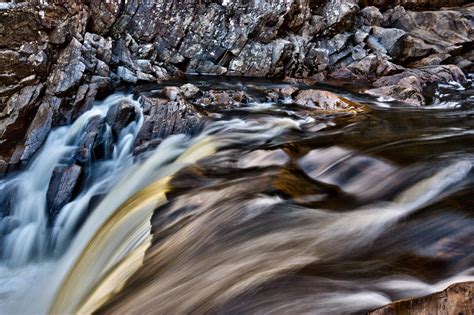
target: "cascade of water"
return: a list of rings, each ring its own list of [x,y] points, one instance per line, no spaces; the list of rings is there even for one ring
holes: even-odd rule
[[[51,250],[57,254],[62,253],[71,237],[71,233],[77,226],[81,217],[89,205],[92,197],[108,191],[121,173],[134,163],[131,152],[135,137],[143,121],[140,105],[129,96],[116,94],[97,104],[78,118],[72,125],[58,128],[51,132],[42,148],[26,169],[11,179],[7,179],[0,182],[0,193],[9,196],[9,209],[0,210],[5,216],[0,219],[0,235],[1,261],[12,266],[21,266],[33,260],[42,260],[50,257]],[[89,162],[90,173],[87,181],[91,183],[88,188],[87,183],[77,198],[63,207],[55,221],[50,223],[46,198],[49,183],[55,167],[65,164],[75,153],[85,132],[85,128],[92,118],[105,117],[110,107],[125,99],[135,106],[138,118],[122,131],[112,149],[112,158],[103,161]],[[110,125],[106,127],[101,136],[105,139],[111,139]]]

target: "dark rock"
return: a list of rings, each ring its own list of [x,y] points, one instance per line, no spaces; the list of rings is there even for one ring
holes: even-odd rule
[[[474,293],[474,282],[464,282],[462,283],[453,284],[443,291],[422,297],[397,301],[389,304],[388,305],[368,313],[370,315],[383,315],[406,314],[471,314],[473,309]]]
[[[35,117],[27,130],[24,142],[24,145],[17,146],[17,147],[11,161],[12,163],[16,163],[19,161],[17,159],[23,163],[27,162],[33,155],[41,146],[44,142],[52,126],[53,111],[55,110],[55,103],[53,99],[51,102],[46,101],[41,104]]]
[[[125,42],[125,40],[121,39],[119,39],[114,42],[112,50],[112,61],[117,64],[126,66],[126,67],[134,69],[134,63],[132,59],[131,54]]]
[[[136,147],[140,149],[134,152],[139,153],[149,146],[158,143],[163,139],[173,134],[178,134],[182,133],[189,134],[201,119],[202,115],[190,104],[180,99],[177,101],[171,102],[165,99],[159,98],[154,98],[142,96],[141,101],[143,107],[150,108],[148,115],[145,116],[144,122],[137,136],[136,143]]]
[[[450,80],[465,83],[464,75],[458,71],[472,71],[474,56],[472,52],[474,7],[464,0],[350,1],[332,0],[312,1],[260,1],[251,6],[242,6],[240,1],[212,1],[204,5],[197,0],[176,2],[171,5],[165,1],[150,4],[146,2],[112,0],[107,2],[92,0],[59,3],[52,1],[43,4],[37,1],[31,1],[3,4],[0,13],[0,159],[10,165],[12,155],[19,161],[23,153],[22,147],[28,147],[28,157],[37,149],[37,136],[29,137],[29,144],[25,144],[27,132],[34,120],[36,126],[48,126],[37,122],[44,121],[45,112],[35,119],[40,104],[50,102],[56,96],[52,110],[52,126],[70,123],[91,106],[93,100],[109,90],[110,82],[121,83],[152,82],[169,79],[188,73],[219,74],[256,77],[296,77],[320,80],[330,78],[373,82],[375,88],[397,86],[375,92],[392,94],[401,91],[404,100],[414,91],[418,94],[409,102],[418,100],[425,84]],[[232,92],[226,100],[218,97],[217,102],[224,104],[236,104],[245,99]],[[179,97],[195,99],[182,89],[171,101],[180,102]],[[215,96],[200,97],[200,104],[211,104],[216,102]],[[407,87],[411,81],[415,87]],[[276,93],[269,97],[275,99]],[[22,99],[31,99],[25,103]]]
[[[94,116],[88,122],[84,129],[85,135],[81,139],[79,143],[77,153],[76,151],[75,157],[76,161],[80,164],[85,164],[91,161],[100,159],[105,157],[110,154],[111,147],[108,142],[105,134],[106,126],[105,119],[99,116]]]
[[[109,126],[111,126],[112,132],[115,138],[119,138],[118,137],[121,131],[124,128],[129,124],[136,119],[137,113],[135,107],[126,100],[122,100],[117,104],[111,107],[108,111],[106,117],[106,121]]]
[[[74,164],[70,166],[59,166],[54,169],[48,188],[47,195],[47,202],[49,210],[50,219],[54,221],[55,216],[59,213],[60,209],[70,201],[71,201],[77,191],[80,184],[82,173],[82,168],[79,166]]]

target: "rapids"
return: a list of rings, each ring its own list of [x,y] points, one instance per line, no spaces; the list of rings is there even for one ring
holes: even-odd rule
[[[419,108],[405,107],[391,101],[368,98],[340,87],[321,86],[371,107],[371,112],[358,115],[318,113],[303,116],[289,99],[282,103],[265,100],[250,103],[241,108],[208,108],[211,118],[192,135],[173,135],[164,140],[155,150],[137,158],[132,153],[137,134],[143,122],[138,94],[151,93],[160,86],[135,89],[135,94],[115,94],[97,103],[71,125],[54,129],[40,151],[25,169],[0,181],[0,314],[36,314],[111,313],[164,314],[303,313],[322,314],[363,313],[396,299],[419,296],[438,291],[455,282],[474,280],[474,158],[473,139],[474,89],[447,84],[433,88],[430,106]],[[101,136],[113,147],[109,155],[86,165],[83,189],[51,221],[46,203],[47,188],[55,167],[66,164],[74,153],[89,121],[94,117],[105,117],[108,109],[124,98],[135,105],[138,116],[114,140],[108,125]],[[287,85],[273,82],[229,80],[225,81],[205,78],[193,81],[201,87],[241,89],[257,95],[262,86]]]

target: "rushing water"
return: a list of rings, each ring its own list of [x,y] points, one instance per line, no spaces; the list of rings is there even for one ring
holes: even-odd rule
[[[206,108],[210,119],[195,136],[175,135],[167,139],[140,161],[132,157],[132,148],[143,119],[139,103],[129,96],[114,95],[97,104],[71,125],[53,130],[43,147],[26,169],[0,182],[2,210],[0,220],[0,313],[88,313],[97,309],[102,312],[175,314],[196,313],[313,313],[332,314],[368,311],[396,299],[418,296],[441,290],[451,283],[474,279],[474,204],[473,89],[451,84],[436,87],[431,96],[431,105],[421,108],[408,108],[396,103],[366,98],[341,88],[325,87],[370,106],[371,112],[359,115],[327,114],[302,110],[289,101],[275,102],[260,97],[263,88],[286,85],[269,82],[213,81],[194,81],[202,87],[241,89],[256,97],[252,102],[237,108]],[[108,126],[103,135],[113,148],[110,155],[88,164],[83,188],[74,200],[63,207],[52,223],[47,214],[46,193],[55,166],[67,164],[77,147],[85,127],[92,117],[105,117],[108,108],[124,98],[133,103],[139,116],[114,140]],[[148,87],[136,93],[152,93]],[[33,296],[36,303],[24,303]]]

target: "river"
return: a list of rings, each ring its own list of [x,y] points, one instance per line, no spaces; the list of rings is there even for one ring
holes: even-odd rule
[[[452,283],[474,279],[474,145],[474,87],[445,84],[428,89],[429,106],[410,107],[385,99],[376,99],[359,94],[357,85],[317,85],[369,107],[370,111],[355,115],[303,111],[289,99],[278,101],[264,99],[260,94],[263,88],[287,87],[288,83],[259,80],[245,80],[197,77],[190,80],[200,88],[243,90],[257,100],[238,107],[207,106],[208,119],[197,127],[192,135],[173,135],[161,142],[157,148],[137,158],[133,156],[133,145],[143,121],[138,96],[160,92],[160,85],[130,88],[98,102],[71,125],[54,129],[39,152],[26,168],[0,181],[0,314],[87,313],[97,310],[104,313],[211,314],[313,313],[322,314],[363,313],[398,299],[419,296],[442,290]],[[113,148],[100,159],[87,163],[81,191],[55,215],[51,215],[46,203],[48,184],[56,166],[67,164],[74,154],[91,119],[105,116],[109,108],[125,98],[134,105],[138,115],[114,140],[110,126],[103,127],[101,135]]]

